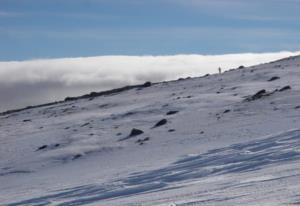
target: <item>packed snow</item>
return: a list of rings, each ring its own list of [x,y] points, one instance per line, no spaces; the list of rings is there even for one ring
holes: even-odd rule
[[[224,73],[151,84],[105,95],[86,98],[80,98],[51,105],[2,114],[0,118],[0,205],[11,206],[26,205],[30,206],[45,205],[75,205],[150,206],[229,205],[300,205],[300,55],[273,62],[245,68],[241,67]]]

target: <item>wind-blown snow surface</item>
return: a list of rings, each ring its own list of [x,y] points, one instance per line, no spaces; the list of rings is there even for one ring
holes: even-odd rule
[[[300,203],[300,57],[294,57],[271,63],[230,71],[223,74],[155,84],[149,87],[128,90],[123,92],[91,99],[82,99],[0,116],[0,204],[9,206],[26,205],[153,205],[167,206],[176,205],[295,205]],[[132,137],[128,136],[133,128],[141,130],[145,133]],[[167,123],[157,127],[152,127],[162,119],[166,119]],[[252,96],[263,89],[259,94]]]

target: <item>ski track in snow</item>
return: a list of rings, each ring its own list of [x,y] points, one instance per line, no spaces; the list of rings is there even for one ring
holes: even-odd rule
[[[300,56],[279,61],[248,68],[234,70],[218,75],[154,84],[150,87],[139,89],[133,89],[110,95],[61,103],[55,105],[31,109],[0,116],[0,205],[12,206],[23,205],[33,206],[40,205],[116,205],[139,206],[143,205],[174,206],[209,205],[300,205],[300,107],[299,84],[300,70]],[[140,135],[128,136],[133,127],[143,131]],[[164,119],[163,124],[156,127],[157,122]],[[263,88],[265,92],[252,96]],[[281,91],[286,86],[292,87]],[[276,76],[273,81],[267,81]]]

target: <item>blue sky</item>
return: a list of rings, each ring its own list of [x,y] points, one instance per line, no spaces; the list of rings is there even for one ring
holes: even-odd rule
[[[42,58],[79,57],[103,55],[162,55],[185,54],[216,54],[254,52],[273,52],[285,50],[292,51],[300,50],[300,0],[167,0],[0,0],[0,61],[22,60]]]

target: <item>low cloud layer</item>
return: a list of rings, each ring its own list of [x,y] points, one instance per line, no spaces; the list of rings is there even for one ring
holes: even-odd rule
[[[224,71],[241,65],[248,66],[267,62],[294,55],[300,55],[300,52],[280,52],[278,53],[246,54],[214,55],[215,56],[196,55],[153,56],[107,56],[76,58],[51,59],[8,62],[0,62],[0,111],[59,100],[63,99],[67,96],[75,96],[94,91],[99,91],[127,85],[142,83],[149,80],[153,82],[176,79],[180,77],[195,76],[200,76],[209,73],[216,73],[218,67],[222,67]]]

